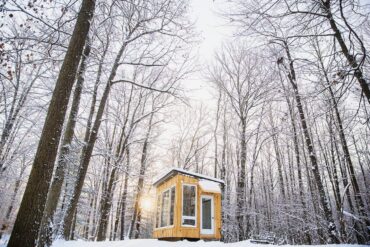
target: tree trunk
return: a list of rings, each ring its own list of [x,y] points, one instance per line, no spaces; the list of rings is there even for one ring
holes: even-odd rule
[[[274,149],[276,156],[277,166],[278,170],[279,184],[280,192],[283,200],[281,201],[285,201],[285,191],[283,175],[282,170],[282,160],[280,156],[279,144],[278,141],[277,135],[275,132],[272,136],[273,141],[274,145]]]
[[[116,208],[116,212],[115,216],[113,232],[113,237],[112,235],[113,240],[115,240],[117,239],[118,227],[120,217],[119,217],[121,213],[122,205],[122,191],[124,183],[121,183],[119,194],[119,200],[117,202]]]
[[[16,181],[14,187],[14,189],[10,200],[10,204],[7,210],[6,209],[5,221],[2,225],[1,229],[0,230],[0,240],[2,237],[2,233],[5,232],[9,225],[9,221],[14,207],[14,203],[17,201],[15,200],[19,190],[21,183],[23,174],[25,170],[26,166],[22,166],[19,176]]]
[[[126,162],[127,160],[126,169],[126,173],[124,182],[124,186],[123,191],[122,198],[121,217],[120,215],[121,220],[120,239],[120,240],[124,240],[125,234],[125,216],[127,204],[127,197],[128,183],[130,168],[130,148],[129,145],[126,149]]]
[[[325,192],[320,173],[317,158],[314,151],[306,120],[299,92],[298,91],[298,86],[296,81],[295,70],[293,65],[293,61],[290,54],[289,49],[286,43],[284,43],[285,48],[289,64],[288,79],[293,88],[294,94],[296,101],[302,128],[311,163],[312,167],[312,170],[319,195],[320,202],[323,208],[325,217],[328,223],[327,230],[331,243],[340,243],[340,242],[337,236],[336,226],[334,221],[326,193]]]
[[[247,237],[248,233],[245,232],[245,218],[244,216],[246,212],[245,205],[245,181],[246,177],[245,173],[246,165],[246,122],[244,118],[242,116],[241,120],[241,124],[240,147],[240,163],[239,174],[237,184],[237,208],[236,217],[238,226],[239,236],[238,238],[240,242],[241,241],[245,240],[248,236]]]
[[[39,246],[51,246],[52,242],[52,226],[54,214],[57,208],[58,203],[60,196],[62,187],[64,180],[64,176],[66,168],[68,158],[71,148],[72,141],[74,136],[74,131],[77,120],[77,116],[81,97],[84,80],[84,74],[86,67],[87,59],[90,53],[90,45],[88,39],[86,44],[82,58],[78,74],[78,78],[76,83],[71,109],[66,128],[62,142],[59,158],[53,180],[49,190],[44,212],[43,219],[41,223],[39,235]]]
[[[331,2],[331,1],[326,0],[328,1],[322,1],[322,5],[324,10],[326,14],[326,17],[329,22],[330,26],[334,33],[334,36],[338,43],[341,48],[342,52],[346,58],[348,62],[350,67],[354,70],[354,75],[356,78],[366,98],[368,103],[370,104],[370,89],[368,83],[365,78],[363,74],[363,72],[356,60],[355,56],[351,54],[342,36],[342,32],[339,29],[334,19],[334,17],[332,13]],[[365,56],[366,53],[362,54]],[[354,35],[357,37],[357,34]],[[339,7],[342,8],[342,6]],[[353,30],[350,31],[353,32]],[[363,46],[362,49],[364,49]]]
[[[286,96],[286,102],[287,100],[288,107],[293,133],[294,151],[296,160],[297,170],[298,184],[299,196],[302,206],[303,213],[304,227],[303,231],[305,236],[305,240],[302,243],[311,245],[312,243],[311,234],[310,236],[309,230],[307,226],[308,220],[308,216],[307,207],[304,195],[304,187],[302,175],[301,161],[299,147],[298,135],[296,127],[296,123],[293,108],[288,98]]]
[[[366,175],[367,174],[366,171],[365,171],[360,157],[362,156],[360,154],[357,146],[355,137],[352,135],[353,142],[357,156],[358,161],[362,174],[363,180],[365,187],[365,188],[369,188],[369,186]],[[367,195],[369,192],[370,191],[367,191]]]
[[[63,235],[66,240],[68,240],[71,231],[73,215],[77,207],[78,200],[79,200],[84,182],[91,157],[98,134],[102,118],[106,104],[112,85],[112,81],[114,80],[119,64],[121,58],[126,46],[126,44],[122,45],[117,55],[101,99],[100,103],[94,123],[92,130],[90,131],[90,135],[87,142],[82,151],[81,158],[80,167],[79,172],[77,177],[77,181],[73,189],[73,197],[71,198],[70,205],[67,210],[66,214],[63,220]]]
[[[218,163],[218,141],[217,136],[219,121],[221,99],[222,93],[221,95],[221,90],[219,90],[219,95],[217,103],[216,118],[216,120],[214,132],[214,142],[215,146],[214,153],[214,177],[217,178],[217,172],[219,164]]]
[[[98,226],[97,241],[102,241],[106,240],[106,236],[108,225],[109,220],[109,216],[111,209],[113,194],[114,189],[113,189],[116,178],[117,166],[114,166],[110,175],[110,176],[107,189],[103,191],[102,199],[101,204],[101,210],[100,220]]]
[[[354,193],[355,202],[357,204],[360,215],[364,218],[367,225],[370,225],[370,223],[367,219],[367,215],[365,210],[365,206],[363,201],[357,180],[354,170],[353,165],[344,131],[343,124],[338,107],[338,103],[334,93],[331,86],[330,80],[324,65],[321,54],[319,50],[317,50],[320,66],[324,76],[327,85],[326,87],[330,94],[331,108],[335,116],[336,121],[342,148],[349,173],[349,175]],[[360,233],[359,235],[360,227],[356,221],[354,227],[355,228],[356,236],[358,243],[362,244],[366,244],[366,238],[362,237]],[[339,188],[338,188],[336,192],[340,202],[340,197]],[[344,226],[343,219],[341,221],[342,228]],[[342,229],[342,236],[346,232]],[[333,163],[334,169],[336,165]],[[335,182],[338,183],[338,181]]]
[[[38,234],[43,215],[49,187],[51,180],[64,120],[70,96],[75,79],[78,66],[90,27],[91,20],[94,14],[95,4],[95,0],[84,0],[81,6],[70,42],[58,77],[49,107],[32,168],[28,182],[8,245],[10,247],[34,247],[37,243]]]
[[[154,113],[152,113],[150,117],[149,124],[145,139],[143,145],[142,153],[141,158],[141,162],[139,178],[137,186],[137,192],[134,203],[134,211],[130,229],[129,238],[135,238],[135,239],[139,238],[140,232],[141,220],[142,212],[140,204],[144,187],[144,183],[145,173],[147,165],[147,160],[148,152],[149,140],[152,128],[152,123],[154,115]]]

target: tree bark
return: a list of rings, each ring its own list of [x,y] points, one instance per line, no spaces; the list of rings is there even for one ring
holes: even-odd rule
[[[337,236],[336,226],[334,221],[326,193],[325,192],[320,173],[317,158],[313,146],[309,132],[303,107],[298,89],[298,86],[296,80],[295,70],[293,65],[293,61],[290,54],[289,49],[286,43],[284,41],[284,46],[287,56],[289,64],[288,75],[289,81],[293,88],[294,94],[303,132],[311,163],[312,167],[312,172],[314,176],[315,182],[318,190],[320,202],[323,208],[325,217],[328,223],[327,228],[327,232],[331,243],[340,243],[340,242]]]
[[[84,80],[84,74],[86,67],[87,59],[90,53],[90,45],[88,40],[87,40],[82,57],[77,80],[73,97],[71,109],[66,128],[62,142],[59,158],[56,169],[48,194],[44,212],[43,219],[41,223],[39,235],[39,246],[51,246],[52,242],[52,226],[54,214],[56,210],[60,196],[66,170],[67,161],[71,148],[72,141],[74,136],[75,129],[82,91]]]
[[[123,191],[122,198],[121,217],[120,215],[121,220],[120,239],[120,240],[124,240],[125,234],[125,216],[127,204],[128,184],[130,168],[130,148],[129,145],[126,149],[126,173],[124,182],[124,186]]]
[[[73,196],[71,199],[70,205],[67,210],[66,214],[63,220],[63,237],[68,241],[70,233],[72,227],[72,223],[73,215],[77,207],[78,200],[79,200],[84,182],[91,157],[98,134],[102,118],[106,104],[112,85],[112,81],[114,80],[119,64],[121,58],[124,51],[126,47],[126,42],[121,47],[117,55],[101,99],[95,120],[87,143],[84,147],[82,151],[79,173],[78,174],[76,183],[73,190]]]
[[[76,76],[78,66],[90,27],[91,20],[94,14],[95,4],[95,0],[84,0],[79,11],[76,23],[55,87],[51,100],[41,136],[28,182],[8,245],[10,247],[35,247],[37,241],[38,233],[44,210],[55,161],[69,99]]]
[[[334,33],[334,36],[338,43],[341,48],[342,52],[346,58],[348,62],[350,67],[354,70],[354,75],[356,78],[366,98],[368,103],[370,104],[370,89],[368,83],[365,78],[363,74],[363,72],[361,68],[357,62],[355,56],[351,54],[350,53],[349,49],[343,38],[342,33],[339,29],[333,15],[332,10],[331,1],[329,0],[325,0],[327,1],[322,1],[323,10],[325,11],[327,20],[329,21],[330,26]],[[342,6],[340,6],[340,11],[342,11]],[[342,5],[341,1],[340,0],[340,5]],[[361,50],[364,50],[363,46]],[[353,32],[353,30],[349,31]],[[357,34],[355,34],[356,36],[357,38]],[[365,56],[365,52],[363,55]]]
[[[365,220],[366,225],[370,225],[370,221],[367,219],[367,215],[365,210],[365,206],[363,201],[357,180],[354,170],[353,164],[349,150],[346,137],[345,136],[343,124],[341,116],[338,107],[338,103],[330,83],[329,77],[325,68],[320,51],[316,50],[318,54],[320,66],[324,76],[327,85],[326,87],[330,94],[331,108],[335,116],[341,144],[348,170],[354,194],[354,198],[358,208],[360,214]],[[359,234],[360,227],[356,221],[354,226],[356,234],[355,234],[359,244],[365,244],[370,238],[370,233],[368,239],[364,238]],[[338,197],[340,197],[339,188],[337,192],[338,193]],[[343,39],[342,41],[344,46],[345,46]],[[342,44],[341,46],[343,51]]]
[[[302,205],[303,215],[304,225],[305,241],[302,243],[306,243],[310,245],[312,244],[312,243],[311,234],[310,236],[309,230],[306,224],[308,221],[308,216],[307,207],[304,195],[304,185],[302,175],[301,161],[299,147],[298,135],[296,127],[296,123],[293,108],[288,98],[286,97],[291,122],[293,133],[294,150],[297,168],[298,185],[299,195],[300,200]]]
[[[134,211],[130,229],[129,238],[135,238],[135,239],[139,238],[140,232],[141,220],[142,212],[140,204],[144,187],[144,183],[145,173],[147,165],[147,160],[148,152],[149,140],[152,128],[152,123],[154,115],[154,113],[152,113],[149,120],[149,124],[148,128],[143,145],[141,159],[141,163],[138,183],[137,186],[137,192],[134,203]]]
[[[241,134],[239,138],[240,138],[240,163],[239,174],[237,184],[237,212],[236,216],[239,232],[238,237],[239,241],[244,241],[247,237],[248,233],[245,232],[245,220],[244,222],[245,217],[244,216],[246,212],[245,205],[245,182],[246,174],[245,176],[246,162],[246,122],[244,118],[242,116],[241,121]]]

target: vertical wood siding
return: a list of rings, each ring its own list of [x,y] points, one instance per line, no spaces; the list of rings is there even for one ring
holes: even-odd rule
[[[169,179],[165,182],[161,184],[157,187],[157,196],[161,194],[164,191],[172,187],[172,186],[176,186],[176,191],[174,217],[174,225],[169,227],[157,228],[153,230],[153,238],[188,238],[211,239],[221,239],[221,194],[217,193],[211,193],[202,191],[198,183],[199,179],[185,175],[177,174],[177,175]],[[181,226],[182,206],[182,184],[192,184],[197,186],[196,221],[196,227],[185,227]],[[201,201],[200,202],[201,195],[212,195],[214,198],[214,215],[215,223],[214,221],[215,234],[211,235],[200,235],[200,225],[201,217],[200,213]]]

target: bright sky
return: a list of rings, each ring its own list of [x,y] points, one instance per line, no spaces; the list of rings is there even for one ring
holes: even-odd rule
[[[223,40],[227,37],[227,33],[229,28],[222,27],[223,21],[221,17],[217,14],[217,10],[218,4],[213,0],[191,0],[191,8],[193,16],[196,21],[196,28],[202,32],[202,37],[205,39],[201,45],[200,50],[201,56],[205,59],[210,59],[213,55],[213,50],[220,46]]]
[[[191,6],[190,13],[192,14],[191,17],[195,22],[196,30],[201,35],[202,41],[199,45],[198,50],[199,62],[202,66],[212,61],[214,53],[231,35],[231,28],[222,25],[224,20],[218,15],[216,10],[220,3],[220,1],[206,0],[190,0]],[[186,95],[189,99],[189,104],[194,110],[202,104],[206,109],[211,110],[215,109],[217,100],[211,93],[211,89],[210,85],[202,76],[201,71],[199,71],[183,82],[183,87],[186,91]],[[165,126],[165,130],[162,134],[160,144],[156,147],[159,149],[163,149],[159,152],[165,154],[169,147],[172,137],[178,130],[176,125],[177,117],[174,117],[173,121],[171,121]],[[159,160],[157,164],[159,167],[164,166],[171,166],[171,164],[167,164],[168,160],[169,159],[165,158],[163,160]],[[182,114],[183,108],[179,107],[177,114]],[[201,66],[197,66],[198,69]]]
[[[191,0],[191,9],[192,17],[195,21],[197,32],[201,32],[202,41],[199,47],[199,61],[201,65],[205,65],[211,61],[214,53],[228,37],[231,37],[230,27],[226,28],[223,24],[224,20],[217,14],[217,9],[219,6],[220,1],[208,0]],[[188,95],[191,99],[192,103],[202,103],[205,105],[209,105],[213,104],[212,97],[209,93],[210,90],[209,85],[202,77],[201,73],[197,73],[184,83],[184,87],[189,90]]]

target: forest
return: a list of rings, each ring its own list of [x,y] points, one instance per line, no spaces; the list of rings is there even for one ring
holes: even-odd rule
[[[273,236],[279,244],[301,245],[338,244],[370,244],[370,2],[365,0],[36,0],[0,0],[0,247],[49,247],[57,240],[111,241],[152,238],[156,220],[156,192],[153,184],[160,175],[173,167],[222,180],[222,242],[231,243]],[[207,19],[225,31],[222,40],[207,35],[208,28],[199,28],[199,20]]]

